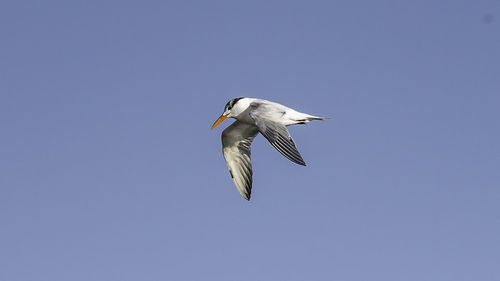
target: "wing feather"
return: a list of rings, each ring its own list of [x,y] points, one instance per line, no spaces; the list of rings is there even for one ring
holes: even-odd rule
[[[243,123],[239,121],[236,121],[224,130],[221,137],[222,138],[223,154],[224,157],[233,181],[239,192],[245,199],[250,200],[251,195],[252,183],[251,148],[251,143],[259,131],[256,127],[250,124]]]
[[[286,127],[279,122],[279,118],[284,114],[272,107],[262,103],[255,102],[251,104],[252,110],[250,111],[250,115],[260,132],[271,144],[275,149],[288,159],[297,164],[302,165],[306,165]]]

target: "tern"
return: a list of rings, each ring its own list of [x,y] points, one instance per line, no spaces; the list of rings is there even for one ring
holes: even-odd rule
[[[297,164],[305,166],[306,165],[286,127],[287,126],[298,124],[305,124],[313,120],[324,120],[328,118],[315,116],[299,112],[281,104],[261,99],[240,97],[231,100],[226,104],[223,114],[213,123],[212,130],[227,118],[233,118],[237,120],[233,123],[222,132],[222,151],[232,179],[242,197],[250,201],[252,185],[251,144],[253,140],[259,132],[268,140],[275,149],[288,159]]]

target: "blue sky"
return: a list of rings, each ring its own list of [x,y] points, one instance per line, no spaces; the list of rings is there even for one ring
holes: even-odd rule
[[[136,1],[5,1],[0,3],[0,249],[0,280],[16,281],[93,280],[384,280],[500,280],[500,242],[500,132],[498,112],[500,101],[500,1]],[[210,127],[229,99],[244,96],[274,100],[306,113],[332,117],[327,121],[289,128],[308,167],[295,165],[276,152],[261,135],[253,143],[254,184],[252,201],[243,200],[232,183],[221,153],[220,132],[231,123],[230,119],[211,131]]]

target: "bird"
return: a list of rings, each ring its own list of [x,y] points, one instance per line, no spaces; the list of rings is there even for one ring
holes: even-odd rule
[[[211,128],[212,130],[229,117],[236,119],[231,125],[224,129],[221,135],[223,155],[233,181],[239,192],[244,199],[250,200],[252,187],[251,143],[258,133],[261,133],[278,152],[291,161],[299,165],[307,166],[296,146],[286,127],[291,125],[300,124],[305,124],[313,120],[325,120],[329,118],[315,116],[300,112],[278,103],[258,98],[239,97],[230,100],[225,106],[224,111],[220,117],[215,121]]]

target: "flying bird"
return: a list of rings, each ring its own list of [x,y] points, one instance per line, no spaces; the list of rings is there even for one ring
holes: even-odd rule
[[[286,127],[291,125],[308,123],[313,120],[325,120],[325,118],[302,113],[281,104],[261,99],[240,97],[230,100],[226,105],[223,113],[214,123],[211,129],[214,128],[227,118],[233,118],[237,120],[233,123],[222,132],[222,146],[223,154],[231,176],[239,192],[245,200],[250,200],[252,185],[252,178],[251,151],[250,147],[253,140],[259,132],[268,140],[275,149],[288,159],[297,164],[305,166],[306,165]]]

